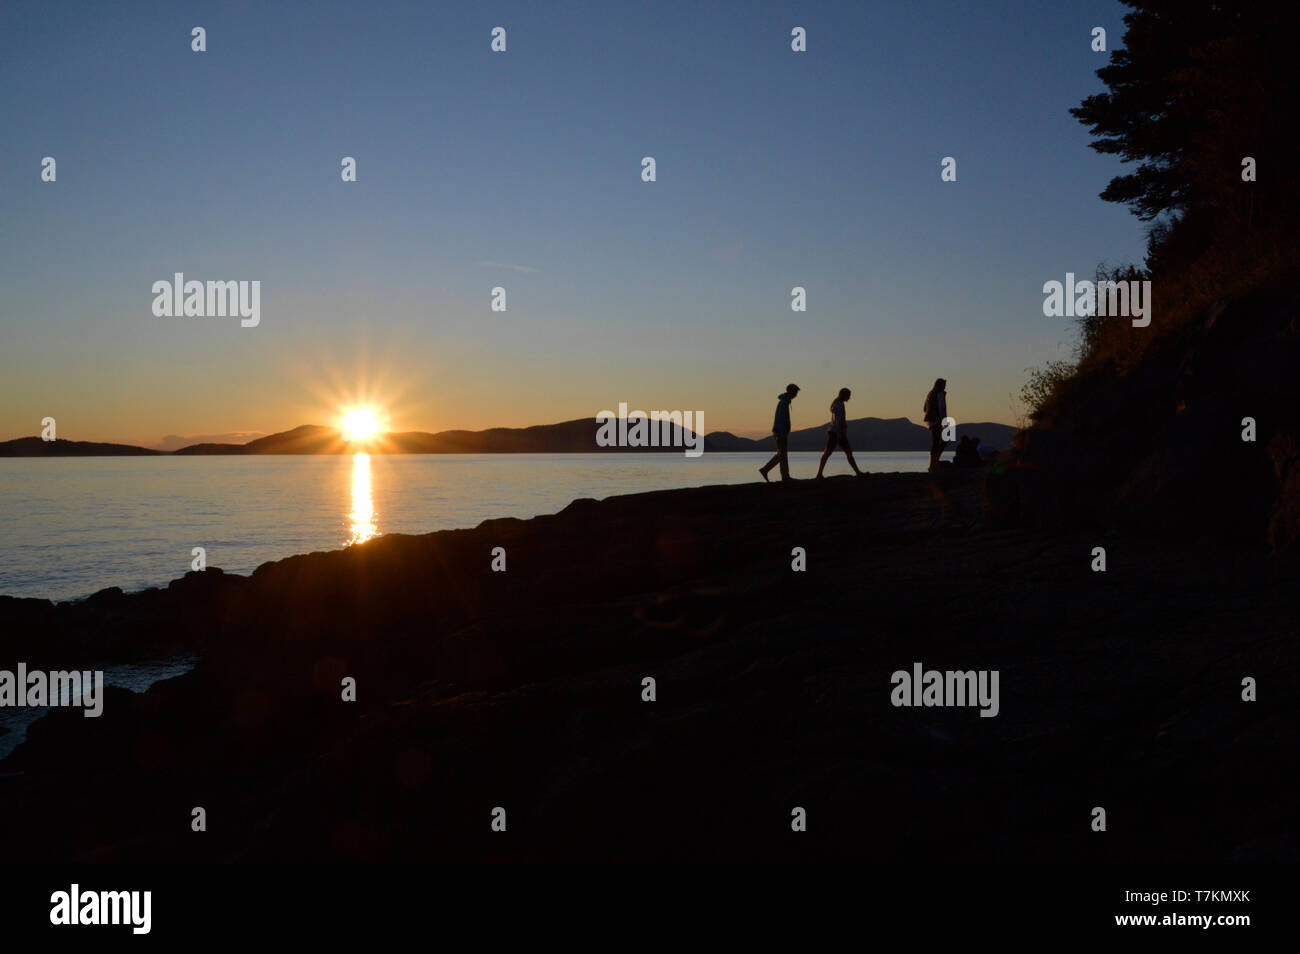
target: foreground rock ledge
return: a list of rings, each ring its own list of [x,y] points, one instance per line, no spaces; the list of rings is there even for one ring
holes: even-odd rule
[[[9,861],[488,860],[1237,861],[1294,860],[1295,774],[1297,660],[1293,562],[1246,550],[989,528],[981,516],[979,480],[894,475],[669,491],[574,503],[555,516],[489,521],[472,530],[380,538],[357,548],[269,562],[247,578],[208,572],[141,595],[108,592],[79,605],[0,599],[0,666],[16,658],[52,668],[188,648],[202,656],[196,670],[139,695],[111,691],[99,720],[65,709],[41,719],[0,769]],[[936,669],[998,669],[1000,714],[982,719],[975,708],[893,708],[890,674],[919,662]],[[1090,571],[1092,546],[1107,547],[1108,572]],[[1242,677],[1259,680],[1259,702],[1241,702]],[[358,702],[340,701],[342,677],[357,679]],[[192,807],[206,808],[208,832],[190,831]],[[1090,831],[1093,807],[1106,807],[1108,832]],[[507,832],[490,831],[493,807],[507,808]],[[657,679],[657,702],[641,702],[642,677]],[[790,831],[793,807],[807,810],[808,832]],[[507,572],[489,570],[495,546],[507,548]],[[807,550],[807,572],[791,572],[793,547]]]

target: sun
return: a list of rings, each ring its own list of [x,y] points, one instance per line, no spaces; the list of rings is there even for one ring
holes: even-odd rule
[[[370,407],[358,407],[347,410],[344,414],[341,423],[342,436],[344,441],[353,442],[366,441],[378,435],[382,429],[377,413]]]

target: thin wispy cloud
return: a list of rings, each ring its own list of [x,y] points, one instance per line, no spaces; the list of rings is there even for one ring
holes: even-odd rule
[[[713,248],[711,254],[713,260],[719,263],[732,265],[739,264],[744,246],[744,241],[737,241],[722,246]]]
[[[492,261],[482,261],[477,264],[484,266],[509,269],[526,274],[537,274],[541,273],[541,269],[532,266],[504,263]]]

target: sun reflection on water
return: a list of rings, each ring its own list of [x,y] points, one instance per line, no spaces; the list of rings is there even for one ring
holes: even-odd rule
[[[371,490],[370,455],[366,453],[356,453],[354,457],[352,488],[352,509],[350,515],[350,536],[346,545],[362,543],[378,535],[378,531]]]

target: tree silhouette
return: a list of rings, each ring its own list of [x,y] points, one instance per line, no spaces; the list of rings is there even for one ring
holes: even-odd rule
[[[1292,229],[1298,195],[1293,166],[1300,152],[1294,113],[1300,97],[1300,79],[1294,48],[1300,29],[1300,4],[1275,0],[1122,0],[1133,11],[1126,14],[1124,44],[1097,73],[1109,90],[1087,98],[1070,113],[1091,129],[1094,150],[1139,164],[1134,172],[1112,178],[1100,198],[1126,204],[1145,222],[1164,217],[1151,232],[1149,264],[1187,262],[1214,246],[1244,239],[1283,235]],[[1256,160],[1257,182],[1242,181],[1244,158]]]

